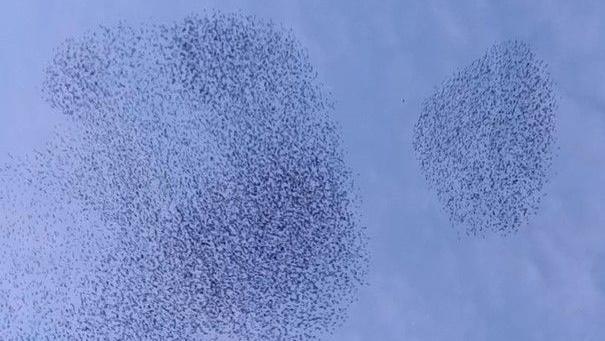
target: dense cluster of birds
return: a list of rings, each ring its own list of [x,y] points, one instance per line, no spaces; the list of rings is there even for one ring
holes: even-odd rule
[[[344,160],[336,124],[331,117],[333,104],[321,85],[307,55],[291,33],[271,23],[238,14],[215,13],[189,17],[175,24],[132,27],[124,24],[91,32],[85,36],[65,42],[57,51],[45,73],[44,98],[68,118],[43,150],[23,160],[16,160],[1,172],[1,201],[6,207],[2,222],[2,244],[21,240],[29,249],[17,246],[0,251],[4,260],[0,282],[0,334],[24,338],[168,340],[200,339],[271,340],[309,340],[328,333],[341,323],[364,278],[367,262],[364,230],[358,222],[356,193],[350,171]],[[33,308],[20,307],[31,292]],[[19,192],[18,179],[28,191]]]
[[[468,235],[483,235],[487,232],[507,235],[518,230],[537,209],[542,196],[542,191],[548,177],[554,151],[556,98],[553,89],[553,84],[544,62],[538,59],[524,42],[508,41],[494,46],[482,57],[456,73],[439,87],[423,104],[419,119],[415,127],[414,148],[422,170],[429,184],[436,192],[454,226],[461,227]]]

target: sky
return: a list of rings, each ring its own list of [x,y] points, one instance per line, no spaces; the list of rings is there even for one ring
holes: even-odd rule
[[[290,29],[307,49],[321,81],[336,99],[335,119],[341,125],[342,141],[362,198],[362,222],[368,229],[371,260],[367,284],[350,310],[349,319],[326,340],[605,340],[605,173],[605,54],[603,40],[605,7],[597,2],[513,1],[366,1],[134,1],[3,1],[0,7],[0,162],[9,153],[20,155],[42,146],[60,117],[40,98],[42,70],[48,64],[55,48],[68,37],[80,36],[102,24],[131,23],[169,23],[211,9],[248,14],[274,21]],[[483,55],[492,44],[511,39],[523,40],[548,64],[558,92],[557,137],[559,150],[553,166],[554,173],[544,190],[547,195],[537,213],[517,234],[507,237],[465,238],[453,230],[435,195],[426,185],[413,153],[412,134],[423,99],[455,71]]]

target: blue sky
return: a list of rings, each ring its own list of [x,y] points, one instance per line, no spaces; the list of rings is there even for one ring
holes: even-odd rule
[[[3,1],[0,8],[0,161],[9,152],[20,155],[42,145],[59,118],[40,98],[42,71],[56,47],[66,38],[81,35],[100,24],[111,25],[123,20],[130,22],[169,22],[206,9],[239,11],[275,21],[292,30],[307,49],[320,77],[337,101],[335,115],[342,127],[343,142],[363,197],[363,219],[370,235],[371,262],[369,284],[351,310],[349,320],[328,340],[605,340],[605,160],[605,45],[603,39],[605,9],[597,2],[506,1],[383,1],[378,3],[346,1],[254,1]],[[476,239],[459,238],[421,175],[412,151],[412,130],[419,113],[421,101],[455,70],[481,56],[492,44],[509,39],[522,39],[549,65],[559,93],[558,130],[559,155],[555,160],[551,182],[545,189],[547,195],[537,215],[515,237]]]

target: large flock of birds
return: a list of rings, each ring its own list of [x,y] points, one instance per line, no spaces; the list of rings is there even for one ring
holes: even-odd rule
[[[132,27],[124,24],[97,30],[59,46],[45,73],[43,95],[53,108],[67,117],[45,147],[24,158],[14,158],[0,171],[0,258],[0,333],[8,339],[141,340],[306,340],[318,338],[339,326],[365,277],[367,262],[365,234],[357,213],[358,198],[349,168],[344,161],[330,96],[322,87],[304,50],[288,30],[246,15],[213,13],[189,17],[175,24]]]
[[[0,171],[0,336],[9,340],[309,340],[323,337],[342,323],[366,276],[368,261],[365,230],[359,223],[358,198],[351,172],[344,159],[331,96],[323,89],[305,51],[288,30],[250,16],[215,13],[190,17],[170,25],[156,25],[103,27],[60,45],[45,71],[42,94],[52,108],[66,117],[43,148],[23,157],[11,157]],[[421,169],[454,224],[471,236],[493,232],[504,235],[515,232],[537,211],[553,158],[556,100],[546,65],[523,42],[509,41],[494,46],[482,57],[456,73],[423,103],[413,142]]]
[[[460,228],[468,235],[484,235],[488,233],[506,235],[516,232],[537,211],[550,170],[554,151],[556,97],[553,90],[553,84],[544,62],[538,59],[524,42],[508,41],[492,47],[485,55],[459,71],[441,85],[423,104],[419,119],[415,127],[414,148],[422,170],[430,186],[435,190],[453,225]]]

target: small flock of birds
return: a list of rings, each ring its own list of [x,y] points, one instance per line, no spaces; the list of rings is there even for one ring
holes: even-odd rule
[[[344,161],[338,131],[331,117],[333,103],[319,83],[307,54],[290,33],[275,25],[245,15],[215,13],[187,18],[171,25],[102,28],[60,46],[45,73],[44,96],[51,106],[68,117],[45,148],[23,159],[15,159],[0,172],[1,238],[0,333],[9,339],[138,340],[310,340],[329,333],[341,323],[365,278],[367,259],[365,231],[358,221],[358,199],[350,171]]]
[[[462,228],[467,235],[484,235],[488,233],[508,235],[517,231],[537,209],[543,195],[542,190],[548,178],[554,153],[556,100],[551,79],[544,62],[538,59],[524,42],[508,41],[494,46],[482,57],[459,71],[441,85],[423,104],[419,119],[415,127],[414,148],[422,170],[430,186],[435,190],[453,225]]]

